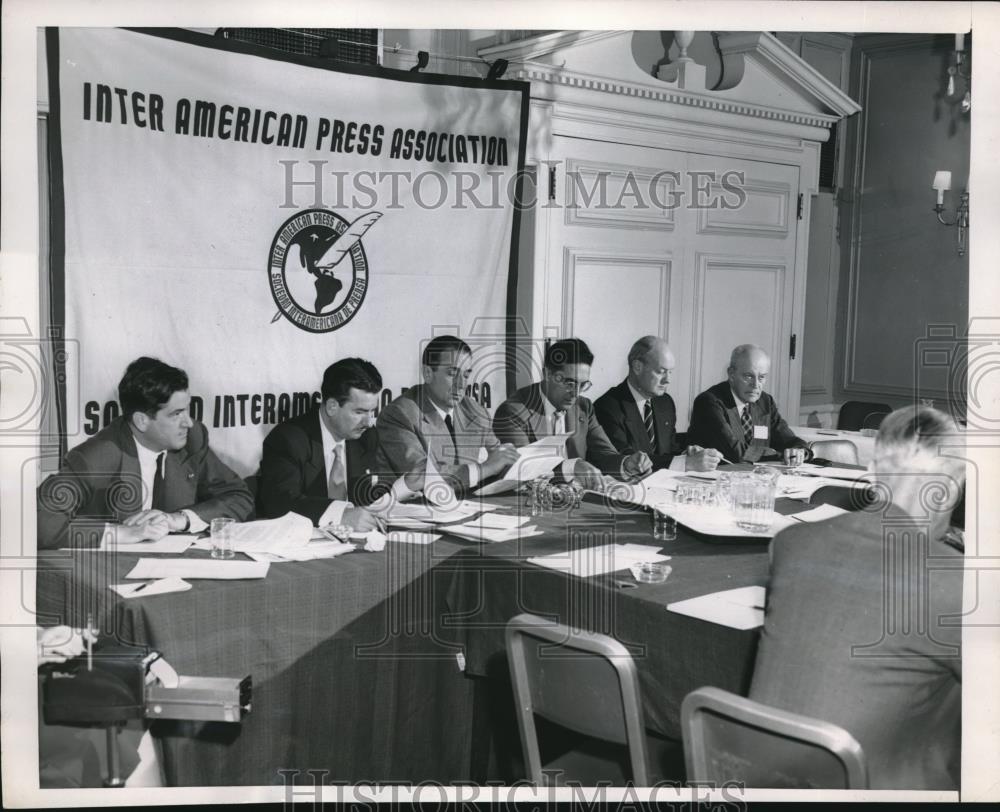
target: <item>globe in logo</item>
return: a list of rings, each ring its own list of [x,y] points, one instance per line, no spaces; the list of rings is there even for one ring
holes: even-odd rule
[[[273,240],[269,254],[268,273],[271,292],[278,310],[271,323],[283,316],[301,329],[318,333],[331,332],[346,324],[360,308],[368,288],[368,263],[361,239],[381,216],[381,212],[369,212],[350,222],[333,211],[322,209],[309,209],[292,216],[282,224]]]

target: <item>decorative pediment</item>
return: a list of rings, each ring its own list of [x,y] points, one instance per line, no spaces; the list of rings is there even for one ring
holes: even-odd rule
[[[489,62],[502,57],[511,64],[505,76],[550,85],[585,89],[635,98],[826,128],[837,120],[861,110],[856,103],[772,35],[765,32],[725,33],[718,36],[724,74],[718,88],[711,90],[691,81],[660,79],[640,69],[632,54],[632,31],[558,31],[479,50],[479,54]]]

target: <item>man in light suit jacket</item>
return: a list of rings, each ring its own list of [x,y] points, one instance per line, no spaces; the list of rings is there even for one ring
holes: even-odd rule
[[[546,350],[542,381],[519,389],[497,408],[493,421],[494,431],[499,438],[520,447],[554,434],[572,433],[566,443],[567,465],[559,472],[564,479],[574,479],[587,488],[603,489],[601,471],[625,479],[643,475],[653,469],[650,459],[643,450],[624,455],[612,444],[596,417],[593,404],[580,394],[590,388],[590,372],[594,357],[585,342],[575,337],[552,343]]]
[[[465,342],[454,336],[439,336],[429,341],[422,354],[423,384],[412,387],[382,410],[377,421],[378,439],[377,468],[398,477],[424,469],[429,458],[441,476],[458,492],[470,491],[487,480],[506,471],[518,458],[516,450],[508,444],[501,444],[493,432],[489,416],[485,409],[464,393],[472,372],[471,350]]]
[[[677,440],[675,403],[666,391],[676,360],[666,341],[650,334],[637,340],[628,354],[628,376],[623,382],[612,388],[594,402],[595,414],[608,437],[620,453],[627,454],[642,451],[648,455],[655,470],[663,468],[682,470],[708,471],[716,468],[721,457],[719,451],[693,446],[686,447]]]
[[[961,432],[949,416],[924,406],[903,408],[887,416],[880,427],[873,464],[880,504],[823,521],[788,528],[774,538],[765,616],[749,696],[758,702],[839,725],[852,735],[864,750],[871,790],[957,790],[960,776],[962,701],[962,553],[949,544],[946,533],[950,512],[959,498],[965,475]]]
[[[116,530],[120,542],[159,538],[171,532],[200,532],[213,518],[229,517],[241,522],[253,516],[253,497],[242,479],[219,460],[209,446],[207,429],[189,415],[188,377],[183,371],[152,358],[141,357],[129,365],[118,387],[122,416],[67,454],[60,472],[46,479],[38,489],[38,548],[56,548],[64,546],[97,546],[106,521],[123,525]]]
[[[795,435],[781,416],[773,398],[763,390],[770,370],[770,359],[761,347],[747,344],[738,346],[733,350],[728,370],[728,379],[701,393],[694,401],[688,435],[690,442],[717,449],[730,462],[755,462],[772,452],[783,453],[788,464],[798,464],[812,456],[805,442]]]
[[[346,524],[361,532],[381,527],[383,522],[377,515],[364,508],[390,490],[394,477],[384,475],[376,466],[377,432],[370,425],[382,391],[382,379],[375,365],[361,358],[346,358],[333,363],[325,371],[321,387],[322,403],[318,408],[276,426],[264,440],[257,497],[258,513],[264,518],[277,518],[290,511],[306,516],[317,525]]]

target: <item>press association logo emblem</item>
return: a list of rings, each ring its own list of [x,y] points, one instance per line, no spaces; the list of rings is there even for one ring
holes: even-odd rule
[[[279,229],[272,243],[269,256],[268,273],[272,295],[278,310],[271,323],[283,316],[302,329],[318,333],[332,332],[346,324],[360,309],[367,291],[369,269],[362,239],[381,216],[382,212],[369,212],[350,222],[333,211],[322,209],[310,209],[291,216]]]

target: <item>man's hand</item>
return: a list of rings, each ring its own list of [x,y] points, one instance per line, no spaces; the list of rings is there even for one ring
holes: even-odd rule
[[[122,544],[136,543],[147,540],[158,540],[169,534],[171,530],[167,515],[159,511],[146,511],[155,515],[147,516],[143,522],[134,522],[135,516],[131,517],[114,529],[115,536],[117,543]]]
[[[515,447],[509,443],[504,443],[488,453],[486,460],[481,465],[482,478],[485,479],[501,473],[505,471],[519,459],[519,455]]]
[[[800,447],[794,447],[792,448],[786,448],[783,452],[783,457],[785,465],[793,467],[798,467],[804,463],[807,455],[807,449]]]
[[[97,638],[95,634],[89,630],[76,631],[69,627],[64,625],[45,628],[37,627],[37,643],[39,664],[50,663],[60,663],[83,653],[86,641],[96,642]]]
[[[627,477],[634,478],[640,477],[652,471],[653,465],[648,455],[643,451],[637,451],[625,458],[623,465],[624,472]]]
[[[723,455],[717,450],[713,448],[706,449],[696,445],[692,445],[688,447],[686,454],[686,470],[693,471],[710,471],[715,470],[723,459]]]
[[[364,508],[358,507],[351,507],[344,510],[341,521],[342,524],[351,526],[355,532],[360,532],[365,533],[371,530],[385,531],[385,522],[383,518]]]
[[[599,492],[604,492],[604,477],[601,471],[585,460],[581,458],[577,458],[574,463],[573,470],[573,481],[577,484],[586,489]]]
[[[129,527],[146,524],[153,521],[165,523],[169,532],[183,532],[189,525],[187,516],[181,511],[170,513],[155,509],[151,509],[138,512],[125,519],[122,524]]]

